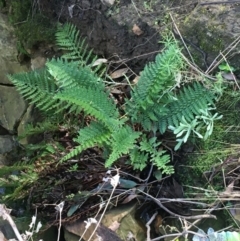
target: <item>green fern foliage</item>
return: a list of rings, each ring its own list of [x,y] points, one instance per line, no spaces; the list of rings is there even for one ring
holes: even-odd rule
[[[132,97],[130,100],[126,100],[126,109],[133,123],[139,123],[143,126],[144,130],[164,133],[170,125],[177,126],[179,125],[183,117],[185,117],[187,121],[192,121],[197,116],[201,114],[201,111],[208,109],[210,106],[214,107],[215,96],[210,90],[205,88],[202,84],[196,82],[182,87],[178,91],[176,87],[181,87],[177,77],[184,65],[180,52],[180,50],[175,42],[168,42],[165,51],[162,53],[157,55],[154,63],[151,63],[145,67],[136,86],[135,87],[132,92]]]
[[[201,122],[206,125],[212,130],[214,121],[218,118],[215,114],[211,115],[206,111],[214,108],[215,95],[200,83],[186,84],[180,83],[178,77],[185,66],[177,43],[171,40],[167,42],[165,50],[156,56],[155,62],[146,65],[138,82],[131,92],[131,99],[127,100],[120,112],[99,72],[101,67],[93,67],[96,59],[91,50],[89,51],[84,40],[81,40],[79,32],[75,26],[70,24],[59,25],[56,37],[56,42],[63,51],[63,55],[58,59],[48,60],[45,68],[27,73],[8,76],[23,96],[45,113],[52,113],[52,115],[65,114],[76,117],[81,112],[91,120],[89,124],[79,130],[75,139],[76,147],[60,160],[65,161],[79,154],[84,150],[97,146],[109,152],[104,166],[109,167],[122,156],[128,156],[133,168],[142,170],[149,162],[153,164],[165,174],[173,174],[173,168],[170,164],[170,156],[161,148],[161,144],[156,137],[147,139],[144,133],[135,131],[135,122],[141,125],[140,130],[149,131],[154,134],[158,131],[163,134],[171,125],[174,134],[182,131],[178,128],[183,119],[189,124],[198,117],[197,123]],[[57,122],[54,121],[32,127],[27,131],[31,133],[38,133],[44,130],[48,130],[53,124],[57,127]]]
[[[24,133],[20,136],[18,136],[18,139],[20,139],[24,138],[28,136],[39,134],[49,131],[57,131],[59,128],[57,124],[58,123],[57,120],[55,121],[47,119],[42,122],[37,123],[34,125],[31,123],[28,124],[25,129]]]
[[[109,98],[107,93],[102,91],[102,92],[95,88],[91,88],[79,87],[79,88],[63,90],[57,93],[54,98],[81,107],[85,112],[85,113],[94,117],[99,121],[103,123],[106,127],[113,130],[117,127],[119,123],[118,119],[117,119],[119,115],[115,105],[114,105],[113,101]]]
[[[167,127],[171,125],[174,126],[178,126],[182,120],[183,117],[190,122],[195,119],[195,117],[201,114],[203,110],[207,110],[210,106],[214,106],[214,100],[215,98],[214,93],[207,89],[201,84],[197,82],[193,83],[195,84],[184,86],[177,96],[176,95],[177,100],[173,101],[167,105],[168,110],[167,114],[163,115],[160,114],[158,118],[158,123],[160,132],[163,133],[166,131]]]
[[[82,39],[78,30],[75,25],[69,24],[71,23],[67,23],[63,25],[58,24],[58,29],[56,33],[56,42],[60,49],[62,49],[64,53],[61,57],[63,59],[69,61],[73,61],[82,67],[88,67],[92,69],[94,73],[97,73],[101,78],[105,73],[105,67],[102,67],[102,65],[94,65],[95,61],[97,60],[97,56],[94,55],[92,49],[90,49],[86,43],[85,39]]]
[[[127,111],[131,117],[132,121],[136,123],[139,118],[143,119],[145,115],[146,116],[151,119],[156,119],[157,117],[155,111],[152,109],[159,105],[157,112],[166,110],[165,105],[172,100],[169,94],[172,87],[176,84],[175,77],[178,72],[183,66],[183,62],[181,57],[179,48],[174,41],[167,46],[166,50],[162,53],[157,55],[154,63],[146,65],[135,88],[133,90],[131,94],[131,99],[129,102],[127,99]]]
[[[76,26],[69,23],[67,23],[63,25],[58,24],[58,29],[56,33],[56,42],[59,47],[63,50],[67,52],[60,57],[67,60],[73,60],[82,66],[86,66],[89,61],[91,60],[92,54],[92,50],[89,50],[87,45],[84,40],[80,39],[80,34]]]
[[[131,149],[133,149],[138,138],[140,137],[141,133],[139,132],[133,131],[129,126],[125,126],[125,127],[119,129],[112,134],[111,145],[111,151],[112,151],[108,159],[105,163],[105,166],[108,167],[112,165],[115,161],[123,155],[129,153]]]
[[[165,150],[161,150],[160,148],[161,142],[157,142],[157,138],[153,137],[149,139],[148,140],[144,134],[139,144],[139,146],[135,146],[135,147],[130,153],[130,162],[132,165],[134,169],[138,169],[143,170],[147,165],[148,161],[154,165],[165,174],[170,174],[174,173],[174,169],[173,166],[169,165],[170,161],[170,157],[169,154],[167,154]]]
[[[49,74],[53,77],[59,89],[73,89],[76,87],[94,87],[99,89],[99,91],[104,90],[105,86],[102,80],[88,67],[79,67],[77,63],[75,62],[69,62],[63,59],[51,59],[53,60],[47,62],[46,65],[48,69]]]
[[[31,71],[33,72],[21,73],[12,75],[8,75],[8,77],[12,83],[16,86],[17,89],[22,95],[25,99],[30,101],[30,103],[36,105],[37,108],[44,111],[51,108],[54,105],[57,109],[62,104],[55,100],[54,101],[53,97],[58,88],[52,77],[46,69],[40,69],[42,70]]]
[[[77,138],[74,138],[74,140],[78,145],[69,153],[61,159],[61,162],[65,161],[78,155],[83,151],[91,147],[95,147],[96,145],[100,147],[106,145],[109,140],[111,136],[111,131],[102,124],[99,122],[91,122],[90,125],[83,128],[79,131]]]

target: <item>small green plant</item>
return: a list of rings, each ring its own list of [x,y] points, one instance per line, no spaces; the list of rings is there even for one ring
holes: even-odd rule
[[[144,1],[143,4],[145,9],[150,12],[153,12],[152,4],[152,0],[148,1]]]
[[[236,69],[228,64],[229,63],[223,63],[218,66],[219,70],[226,72],[232,72],[236,71]]]
[[[211,134],[214,121],[220,118],[217,114],[210,114],[210,110],[214,110],[215,93],[199,82],[187,84],[179,82],[178,74],[185,68],[177,43],[173,40],[166,41],[166,49],[157,56],[154,63],[150,63],[144,68],[137,85],[133,88],[130,99],[126,99],[126,105],[120,110],[112,98],[106,85],[101,77],[104,70],[101,66],[93,66],[97,57],[93,55],[92,51],[88,51],[84,40],[79,40],[79,33],[74,25],[67,24],[58,28],[56,36],[58,45],[66,52],[60,59],[53,59],[48,61],[45,68],[28,73],[9,75],[10,79],[23,96],[48,116],[57,116],[54,123],[57,127],[56,120],[63,120],[64,114],[75,115],[82,113],[90,117],[91,121],[80,129],[73,140],[76,144],[75,148],[62,158],[59,162],[63,162],[79,154],[84,150],[97,146],[107,152],[105,166],[110,167],[120,158],[124,156],[128,158],[133,168],[142,170],[150,162],[164,173],[169,174],[174,172],[173,167],[169,165],[170,157],[161,147],[161,143],[156,136],[157,132],[164,134],[169,127],[177,137],[181,137],[177,147],[188,140],[189,136],[194,132],[201,139],[200,128],[207,128],[205,138]],[[135,123],[140,125],[141,129],[135,130]],[[35,132],[41,131],[41,126],[36,126]],[[46,127],[51,126],[46,121]]]

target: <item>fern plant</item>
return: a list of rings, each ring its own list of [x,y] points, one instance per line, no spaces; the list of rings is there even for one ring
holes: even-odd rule
[[[175,41],[167,42],[165,51],[157,56],[155,62],[147,65],[142,73],[137,85],[133,89],[130,100],[126,100],[125,114],[123,119],[99,72],[100,67],[92,67],[96,59],[90,51],[86,51],[87,47],[83,39],[79,41],[79,33],[73,25],[67,24],[58,29],[56,36],[58,44],[65,52],[61,58],[47,61],[46,66],[43,70],[15,75],[9,75],[9,79],[13,82],[23,96],[45,113],[56,115],[62,115],[67,112],[73,115],[83,112],[92,119],[85,127],[81,128],[74,139],[76,147],[60,160],[65,161],[79,154],[88,148],[96,146],[108,150],[108,156],[105,163],[106,168],[110,166],[118,159],[124,155],[129,156],[130,162],[134,168],[142,170],[149,161],[168,174],[173,173],[173,167],[169,165],[170,158],[166,151],[160,148],[161,143],[155,137],[148,140],[143,132],[134,130],[134,124],[139,123],[147,131],[164,133],[169,126],[179,127],[183,117],[190,122],[203,115],[210,106],[214,107],[214,94],[200,83],[190,84],[178,89],[179,84],[177,76],[184,66],[179,49]],[[207,125],[214,119],[207,119],[206,115],[201,121]],[[38,125],[36,132],[40,129]]]
[[[186,131],[186,135],[182,138],[177,140],[176,150],[189,139],[191,133],[195,133],[197,137],[202,138],[202,134],[198,133],[206,129],[204,136],[206,139],[211,133],[213,122],[221,118],[217,113],[212,114],[211,111],[215,109],[215,104],[218,94],[214,88],[206,88],[202,83],[198,82],[185,84],[180,82],[178,77],[184,67],[183,61],[181,58],[180,50],[175,42],[167,42],[167,47],[165,51],[157,56],[154,63],[146,65],[137,84],[132,91],[130,100],[126,100],[126,110],[132,122],[141,124],[146,131],[153,131],[155,134],[158,130],[163,135],[168,129],[172,130],[176,137],[180,137]],[[204,112],[207,117],[202,117]]]

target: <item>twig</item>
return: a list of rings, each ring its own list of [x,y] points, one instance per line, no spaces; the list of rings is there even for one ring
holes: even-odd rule
[[[163,209],[167,212],[173,216],[186,219],[197,219],[208,218],[212,218],[216,219],[216,216],[215,215],[207,214],[191,216],[184,216],[174,213],[164,206],[159,200],[155,198],[151,195],[139,189],[136,189],[139,191],[149,197],[157,204]]]
[[[151,226],[151,224],[155,218],[157,216],[158,212],[155,212],[151,218],[146,224],[145,227],[146,225],[147,231],[147,241],[151,241],[150,233],[151,229],[150,224]]]
[[[240,3],[240,1],[238,0],[232,0],[228,1],[223,1],[209,2],[204,2],[198,4],[200,5],[207,5],[222,4],[227,4]]]
[[[7,207],[3,204],[0,204],[0,216],[1,218],[2,216],[3,220],[7,220],[12,228],[18,240],[19,241],[24,241],[22,237],[19,232],[15,223],[10,215],[11,210],[6,208]]]
[[[101,222],[103,218],[103,216],[104,216],[109,204],[111,199],[112,199],[113,194],[117,186],[118,185],[113,185],[113,189],[107,202],[102,214],[101,215],[99,220],[96,226],[88,240],[88,241],[92,240],[91,239],[94,235]],[[119,178],[119,171],[117,168],[117,174]]]
[[[234,75],[230,66],[225,56],[220,52],[220,54],[223,58],[227,65],[231,73],[231,75],[232,75],[236,85],[237,85],[238,89],[240,89],[240,88],[237,82],[235,75]]]
[[[185,48],[188,53],[188,54],[190,57],[192,62],[195,64],[194,60],[189,50],[188,49],[188,48],[179,30],[177,26],[171,13],[169,14],[172,20],[174,27],[176,30],[178,35],[179,35],[182,42]]]
[[[172,234],[168,234],[149,240],[152,241],[157,241],[161,239],[172,237],[176,237],[177,236],[179,237],[184,235],[186,231],[184,230],[185,231],[177,233]],[[201,234],[191,231],[187,231],[189,233],[197,235],[200,237],[206,238],[206,235]]]
[[[197,202],[186,200],[182,198],[170,198],[172,199],[168,198],[156,198],[160,201],[175,202],[189,203],[190,204],[200,205],[204,207],[209,206],[208,204],[200,202]]]
[[[64,205],[64,201],[62,201],[62,202],[57,205],[56,205],[55,209],[59,212],[59,221],[58,234],[57,241],[61,240],[60,239],[61,228],[62,222],[62,212]]]
[[[133,0],[131,0],[132,3],[134,8],[135,8],[136,11],[139,17],[141,17],[141,16]]]
[[[238,36],[229,46],[222,51],[222,53],[226,56],[239,44],[240,40],[240,36]],[[223,59],[221,58],[218,62],[217,59],[222,55],[220,53],[213,61],[205,72],[207,74],[208,74],[214,70],[222,61]],[[226,51],[226,55],[225,53]],[[216,62],[217,61],[217,64]]]

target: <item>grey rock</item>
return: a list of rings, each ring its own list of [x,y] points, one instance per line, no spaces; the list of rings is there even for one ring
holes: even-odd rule
[[[11,135],[8,135],[4,136],[0,136],[0,154],[4,154],[9,152],[12,151],[12,150],[16,145],[15,141],[14,141],[12,136]]]
[[[18,135],[19,137],[23,135],[25,133],[27,125],[33,122],[33,107],[31,104],[27,109],[27,110],[23,116],[20,123],[19,122],[18,129],[17,128]],[[26,137],[19,140],[19,142],[20,144],[25,145],[29,143],[29,138]]]
[[[7,130],[11,132],[19,121],[23,115],[26,109],[26,103],[18,92],[14,87],[2,86],[0,86],[0,125]]]
[[[7,18],[5,15],[0,13],[0,33],[1,31],[0,40],[0,50],[1,54],[0,57],[0,83],[7,84],[11,84],[7,77],[7,74],[11,74],[19,72],[22,72],[27,70],[27,66],[22,66],[18,63],[17,58],[18,53],[17,50],[16,46],[17,46],[16,42],[16,38],[14,35],[14,30],[12,26],[8,23]]]

